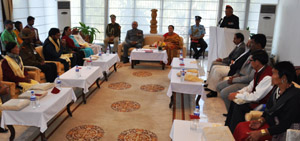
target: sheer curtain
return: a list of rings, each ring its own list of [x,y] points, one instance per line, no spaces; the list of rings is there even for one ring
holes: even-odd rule
[[[100,32],[100,34],[98,33],[96,34],[96,38],[95,42],[103,42],[104,38],[104,32],[105,32],[104,28],[105,24],[104,25],[105,15],[105,0],[85,0],[85,6],[84,10],[85,10],[83,17],[84,15],[84,23],[89,26],[97,28]],[[72,4],[72,1],[71,2]]]
[[[81,22],[81,8],[82,8],[81,4],[81,0],[72,0],[71,3],[71,27],[81,26],[79,24],[79,22]]]
[[[22,21],[24,28],[27,24],[27,16],[31,16],[35,17],[35,22],[34,27],[38,29],[39,33],[40,40],[43,42],[47,37],[48,35],[48,31],[49,31],[51,27],[56,27],[58,26],[57,21],[57,1],[55,0],[13,0],[13,21]]]

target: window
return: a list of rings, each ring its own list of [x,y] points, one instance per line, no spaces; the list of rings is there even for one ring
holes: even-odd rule
[[[39,33],[40,40],[43,42],[47,37],[48,36],[48,32],[52,27],[56,27],[58,26],[57,21],[57,1],[55,0],[13,0],[13,21],[21,21],[24,27],[27,25],[27,16],[31,16],[35,17],[35,22],[34,27],[38,29]]]
[[[222,13],[222,17],[226,16],[225,15],[225,9],[226,5],[229,5],[233,7],[233,11],[234,15],[238,16],[239,18],[239,26],[241,30],[245,29],[247,28],[244,28],[245,15],[246,11],[246,1],[248,0],[224,0],[223,6],[222,10],[224,10]]]
[[[104,25],[105,15],[105,0],[86,0],[85,7],[84,23],[89,26],[97,28],[100,32],[100,35],[98,32],[96,35],[96,42],[103,42],[104,38],[104,29],[105,23]]]
[[[81,20],[81,0],[72,0],[71,3],[71,10],[70,8],[71,12],[71,27],[81,26],[79,24],[79,23]]]

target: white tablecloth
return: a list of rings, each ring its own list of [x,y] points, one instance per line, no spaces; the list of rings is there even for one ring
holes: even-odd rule
[[[204,141],[205,139],[202,129],[205,127],[212,127],[214,123],[208,123],[200,122],[200,130],[195,131],[190,129],[190,122],[192,121],[178,120],[174,120],[173,123],[170,133],[170,138],[174,141]]]
[[[17,125],[34,126],[39,127],[41,132],[44,132],[47,128],[47,122],[51,119],[64,108],[73,100],[75,103],[76,99],[76,96],[72,88],[62,88],[60,93],[56,94],[52,94],[51,91],[52,89],[48,91],[48,93],[45,97],[40,100],[40,107],[33,109],[30,105],[19,111],[10,111],[6,110],[2,111],[1,126],[3,129],[5,125]]]
[[[117,54],[104,54],[96,60],[92,60],[92,66],[100,66],[100,68],[104,71],[109,72],[109,68],[115,64],[115,63],[120,62],[120,59]],[[88,65],[87,64],[86,60],[84,63],[84,66]]]
[[[92,66],[91,69],[87,69],[89,68],[85,66],[80,66],[81,70],[80,68],[81,77],[77,78],[76,74],[75,73],[75,67],[74,67],[66,72],[60,76],[62,87],[76,87],[83,88],[83,92],[86,94],[87,92],[88,94],[89,88],[98,78],[103,77],[102,69],[101,68],[96,66]]]
[[[185,64],[184,66],[180,66],[180,62],[179,58],[175,57],[174,57],[172,61],[171,65],[173,69],[182,69],[180,68],[189,69],[198,69],[198,67],[197,63],[195,59],[185,58],[184,59],[184,64]]]
[[[250,36],[250,35],[249,31],[245,30],[241,30],[235,29],[226,28],[212,27],[212,26],[208,29],[210,30],[209,39],[210,39],[209,44],[208,59],[208,63],[207,67],[209,71],[212,62],[218,58],[222,58],[227,57],[230,53],[235,47],[236,46],[233,42],[234,34],[239,32],[243,34],[245,39],[244,42],[247,42]]]
[[[187,94],[195,94],[202,95],[203,100],[204,99],[206,98],[206,94],[204,93],[204,89],[202,84],[204,83],[200,82],[193,82],[185,81],[181,82],[181,78],[176,75],[180,70],[181,69],[171,69],[170,74],[169,72],[171,81],[167,92],[167,94],[170,98],[172,96],[172,92],[182,93]]]
[[[154,53],[145,53],[145,50],[150,50],[148,49],[135,49],[131,52],[130,59],[130,63],[132,60],[136,60],[153,61],[163,61],[164,64],[167,64],[168,62],[168,56],[166,51],[165,50],[163,51],[159,51],[154,49],[153,52]]]

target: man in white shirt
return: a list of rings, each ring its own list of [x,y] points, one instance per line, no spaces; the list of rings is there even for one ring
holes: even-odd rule
[[[239,122],[245,121],[244,115],[249,112],[255,108],[260,104],[265,104],[267,101],[269,97],[270,92],[273,88],[272,83],[272,69],[271,67],[267,65],[268,61],[268,57],[267,53],[263,50],[258,50],[251,53],[252,56],[250,60],[251,65],[256,72],[255,73],[254,78],[250,83],[250,84],[237,92],[230,93],[228,97],[228,98],[231,102],[227,117],[225,124],[225,125],[229,127],[232,132],[233,133],[236,126]]]

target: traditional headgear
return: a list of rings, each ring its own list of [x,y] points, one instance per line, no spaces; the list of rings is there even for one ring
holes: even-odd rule
[[[224,9],[232,9],[233,11],[233,9],[230,5],[226,5],[226,8]]]
[[[34,37],[34,32],[32,32],[32,30],[28,28],[26,28],[22,29],[22,30],[19,34],[20,38],[23,39],[29,39]]]
[[[109,18],[115,18],[117,17],[113,14],[109,16],[111,17]]]
[[[200,20],[203,19],[199,16],[195,16],[195,20]]]

